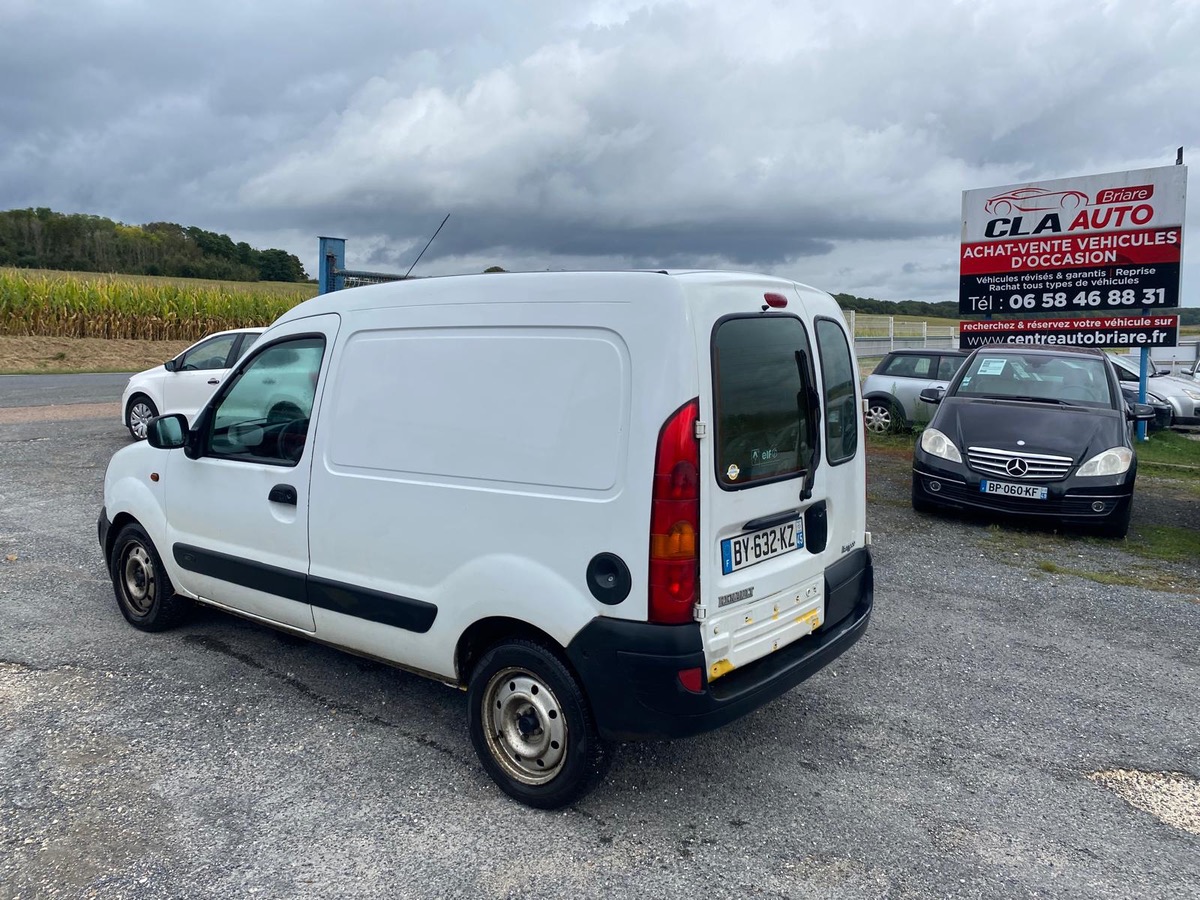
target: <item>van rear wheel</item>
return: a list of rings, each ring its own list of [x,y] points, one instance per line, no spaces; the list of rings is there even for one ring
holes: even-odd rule
[[[470,738],[483,767],[500,788],[516,800],[535,808],[552,809],[563,806],[586,794],[602,777],[608,756],[579,681],[558,656],[543,645],[528,640],[514,640],[496,645],[482,656],[471,675],[468,698]]]

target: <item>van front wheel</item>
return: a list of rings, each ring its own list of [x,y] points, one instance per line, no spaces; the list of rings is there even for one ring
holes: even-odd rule
[[[525,640],[515,640],[494,646],[482,656],[471,675],[468,698],[470,736],[477,754],[490,777],[511,797],[530,806],[545,809],[559,808],[583,796],[601,777],[608,758],[579,681],[556,654],[540,644]]]
[[[189,602],[176,594],[153,542],[140,525],[130,523],[121,528],[114,542],[109,562],[110,573],[118,606],[126,620],[136,628],[146,631],[160,631],[179,624],[190,606]]]

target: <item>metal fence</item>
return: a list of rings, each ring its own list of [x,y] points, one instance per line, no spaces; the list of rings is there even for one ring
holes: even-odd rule
[[[1194,340],[1183,340],[1175,347],[1151,347],[1150,354],[1156,370],[1161,371],[1165,370],[1177,375],[1192,369],[1200,359],[1200,341]],[[1128,355],[1135,361],[1140,361],[1140,355],[1135,351],[1130,351]]]
[[[854,336],[856,355],[860,358],[882,357],[893,349],[958,348],[959,332],[955,326],[932,326],[923,321],[900,320],[892,316],[870,315],[859,314],[852,310],[844,310],[843,314],[849,330]]]

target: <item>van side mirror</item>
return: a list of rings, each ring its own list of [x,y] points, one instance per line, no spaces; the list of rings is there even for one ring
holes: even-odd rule
[[[926,402],[934,404],[939,404],[943,399],[946,392],[945,388],[936,387],[934,388],[926,388],[921,391],[919,395],[920,400]]]
[[[168,450],[181,448],[185,445],[188,432],[186,416],[178,414],[159,416],[150,420],[147,427],[147,443],[154,448]]]

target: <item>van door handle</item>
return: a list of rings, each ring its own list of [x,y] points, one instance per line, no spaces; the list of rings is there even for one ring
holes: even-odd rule
[[[796,519],[800,518],[801,513],[800,509],[793,509],[784,513],[761,517],[747,522],[742,527],[744,531],[752,531],[783,524]]]
[[[268,497],[269,501],[282,504],[295,506],[297,503],[297,494],[296,490],[293,486],[285,484],[278,484],[271,489]]]

